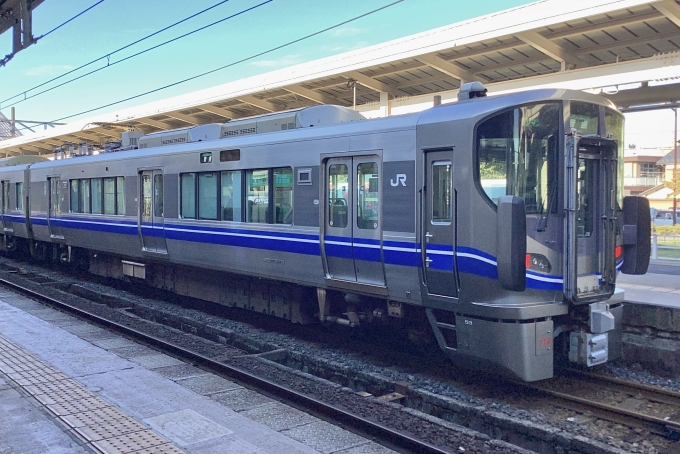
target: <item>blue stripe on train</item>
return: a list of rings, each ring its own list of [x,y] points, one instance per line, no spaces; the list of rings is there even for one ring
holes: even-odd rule
[[[318,235],[221,228],[209,226],[189,226],[178,224],[166,224],[162,227],[147,223],[142,223],[142,231],[145,236],[164,237],[171,240],[185,241],[279,251],[309,255],[320,255],[319,239]],[[380,240],[362,239],[333,236],[327,236],[325,247],[327,254],[333,257],[381,262]],[[134,222],[103,219],[63,218],[51,218],[52,226],[83,230],[131,235],[139,235],[138,224]],[[461,246],[456,249],[456,260],[459,272],[477,275],[493,279],[498,279],[496,258],[490,254],[474,248]],[[407,242],[385,241],[382,248],[382,255],[386,264],[414,267],[422,267],[422,253],[419,242]],[[427,244],[431,268],[442,271],[453,270],[454,251],[451,245],[435,244]],[[527,287],[544,290],[562,290],[563,280],[559,277],[527,271]],[[47,218],[31,218],[34,225],[47,225]]]

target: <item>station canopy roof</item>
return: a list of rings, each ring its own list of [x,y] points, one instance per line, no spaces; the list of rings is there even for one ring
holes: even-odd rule
[[[680,95],[680,4],[675,0],[652,1],[648,0],[544,0],[353,51],[290,67],[183,95],[91,118],[0,142],[0,155],[49,154],[63,143],[102,142],[120,139],[120,128],[133,128],[147,133],[215,122],[221,123],[238,118],[320,104],[354,105],[352,83],[356,84],[356,109],[370,116],[411,112],[431,106],[434,95],[441,95],[443,103],[453,102],[462,83],[480,80],[491,94],[540,87],[557,87],[588,90],[608,97],[623,110],[628,109],[677,105]]]

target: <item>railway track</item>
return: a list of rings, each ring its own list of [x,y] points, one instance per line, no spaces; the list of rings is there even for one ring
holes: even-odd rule
[[[102,317],[80,308],[75,307],[59,300],[0,277],[0,285],[47,305],[102,326],[170,354],[198,365],[214,373],[232,378],[248,385],[252,388],[278,397],[283,401],[308,410],[336,424],[365,436],[369,434],[376,442],[382,442],[388,446],[410,452],[441,454],[449,452],[436,446],[356,415],[299,392],[290,389],[246,371],[226,364],[167,341]]]
[[[680,442],[680,393],[628,381],[605,375],[569,368],[562,368],[554,379],[540,382],[528,383],[510,379],[512,386],[553,398],[555,405],[585,416],[589,419],[595,418],[626,426],[635,429],[641,429],[657,435],[672,442]]]
[[[630,422],[671,440],[680,441],[680,393],[660,388],[632,382],[609,376],[576,369],[565,368],[560,370],[560,375],[548,383],[536,385],[536,388],[557,397],[561,397],[585,406],[605,419],[611,418],[622,423]]]
[[[544,403],[565,409],[569,415],[582,414],[595,421],[604,420],[649,433],[660,439],[666,439],[668,443],[654,442],[654,446],[668,445],[675,446],[678,439],[677,420],[673,415],[674,408],[680,413],[680,405],[675,405],[679,398],[675,393],[660,390],[667,397],[659,397],[659,388],[640,388],[631,383],[609,377],[584,373],[580,371],[563,371],[562,375],[553,380],[536,384],[529,384],[522,382],[495,381],[486,377],[473,394],[479,396],[485,395],[484,387],[508,388],[508,394],[519,389],[520,398],[526,401],[539,395],[551,398],[539,397]],[[451,452],[450,445],[442,449],[436,442],[419,446],[417,437],[402,433],[389,424],[378,424],[378,428],[372,427],[375,423],[370,416],[357,418],[342,405],[339,415],[334,415],[338,407],[323,402],[325,397],[311,398],[307,395],[284,388],[270,380],[264,380],[242,369],[194,352],[177,345],[169,345],[166,341],[141,333],[124,325],[72,307],[24,287],[25,294],[106,326],[112,329],[202,366],[219,374],[234,378],[252,387],[281,398],[364,435],[369,434],[379,440],[385,440],[393,446],[402,447],[401,435],[405,435],[404,447],[399,448],[413,452]],[[498,436],[519,446],[528,447],[538,452],[553,452],[548,449],[537,449],[538,444],[554,444],[553,434],[548,434],[543,441],[526,441],[531,428],[524,432],[521,426],[499,428],[482,409],[473,415],[470,408],[463,408],[459,414],[455,408],[437,407],[433,413],[424,407],[441,404],[441,400],[435,395],[428,402],[419,391],[406,386],[398,393],[403,393],[402,399],[393,401],[414,409],[431,413],[440,417],[448,412],[454,412],[444,418]],[[64,288],[72,285],[63,281],[54,281],[38,272],[21,276],[38,285],[40,290],[54,286]],[[660,406],[652,414],[631,410],[630,405],[635,402]],[[124,303],[109,301],[109,296],[103,295],[99,302],[123,312],[127,311]],[[609,399],[597,399],[598,392],[593,390],[592,396],[584,393],[587,389],[600,390],[599,394],[609,394]],[[146,320],[158,318],[160,314],[151,315],[134,312]],[[170,320],[170,325],[188,332],[194,328],[178,325]],[[569,452],[611,452],[607,450],[588,449],[584,451],[575,449]],[[678,452],[671,449],[659,449],[653,452],[668,453]],[[615,392],[619,397],[619,401],[624,403],[623,407],[615,405]],[[6,282],[13,287],[16,285],[0,278],[0,285]],[[565,446],[570,442],[567,435]],[[611,383],[605,386],[604,379]],[[465,381],[461,376],[455,379]]]

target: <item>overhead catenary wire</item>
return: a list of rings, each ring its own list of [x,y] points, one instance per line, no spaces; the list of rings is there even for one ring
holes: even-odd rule
[[[230,0],[222,0],[215,4],[198,12],[184,18],[174,23],[152,33],[134,41],[91,61],[66,72],[47,81],[25,90],[1,101],[0,100],[0,107],[3,103],[23,95],[25,100],[29,98],[25,97],[27,93],[64,77],[97,62],[105,59],[109,59],[113,55],[132,46],[170,29],[196,17],[221,5],[228,2]],[[39,39],[43,37],[87,11],[105,0],[101,0],[96,4],[70,19],[64,23],[38,38]],[[17,102],[11,105],[19,104]]]
[[[56,27],[34,39],[34,43],[43,38],[62,27],[83,14],[92,9],[103,2],[105,0],[101,0],[96,3],[64,22]]]
[[[235,13],[219,20],[166,41],[121,59],[114,62],[108,62],[107,65],[93,70],[57,85],[51,87],[29,96],[25,96],[20,100],[4,106],[4,108],[11,107],[28,100],[88,76],[95,73],[136,57],[150,51],[158,48],[213,26],[258,8],[275,0],[266,0],[266,1]],[[64,74],[60,77],[71,73],[88,65],[88,64]],[[110,54],[97,60],[98,61],[112,54]],[[49,82],[34,87],[34,89],[45,84]],[[220,3],[224,3],[230,0],[225,0]],[[50,80],[53,81],[58,78]]]
[[[45,37],[58,29],[72,21],[86,12],[90,10],[101,3],[105,0],[99,0],[98,2],[92,5],[86,9],[57,26],[46,33],[41,35],[36,38],[31,36],[31,44],[35,44],[41,39]],[[16,54],[18,52],[13,52],[0,59],[0,67],[4,67]]]
[[[331,26],[280,45],[222,66],[175,82],[170,84],[113,102],[90,109],[66,116],[53,120],[55,122],[71,118],[98,110],[125,102],[175,86],[239,64],[259,57],[292,45],[331,30],[373,14],[402,2],[405,0],[396,0],[396,1]]]

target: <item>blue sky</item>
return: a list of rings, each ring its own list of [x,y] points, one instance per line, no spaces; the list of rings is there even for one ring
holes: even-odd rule
[[[198,33],[15,105],[17,119],[50,121],[122,99],[219,67],[299,38],[389,4],[395,0],[272,0],[259,7]],[[219,2],[219,0],[107,0],[17,55],[4,67],[0,67],[0,101],[22,92]],[[405,0],[379,12],[275,52],[181,85],[88,114],[84,118],[185,93],[394,39],[471,18],[530,3],[524,0],[489,0],[473,2],[458,0]],[[113,62],[154,45],[262,3],[268,0],[231,0],[206,13],[112,56]],[[33,12],[33,34],[37,37],[94,4],[97,0],[47,0]],[[27,91],[29,95],[95,68],[106,66],[106,60],[101,60],[85,69],[37,90]],[[4,55],[11,50],[11,32],[0,35],[0,54]],[[0,111],[9,117],[9,105],[22,98],[0,104]]]

